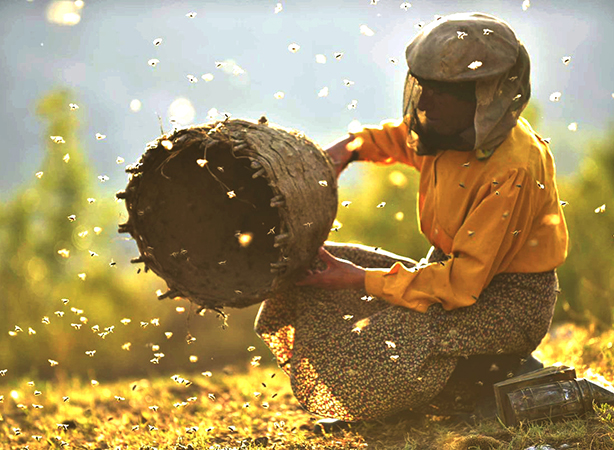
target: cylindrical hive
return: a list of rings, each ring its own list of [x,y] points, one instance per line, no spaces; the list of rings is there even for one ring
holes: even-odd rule
[[[170,135],[163,135],[150,144],[138,163],[126,169],[132,174],[126,190],[117,194],[118,198],[125,198],[129,219],[119,227],[119,232],[129,232],[136,241],[141,255],[133,262],[141,262],[166,281],[169,291],[161,297],[185,297],[206,308],[245,307],[263,300],[273,292],[292,282],[313,261],[318,249],[327,237],[336,214],[337,202],[336,179],[331,161],[323,151],[301,133],[267,125],[264,117],[258,124],[243,120],[231,120],[177,130]]]

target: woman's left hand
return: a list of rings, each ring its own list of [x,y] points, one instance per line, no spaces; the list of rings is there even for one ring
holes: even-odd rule
[[[347,289],[364,289],[365,283],[365,269],[354,264],[346,260],[338,259],[332,255],[322,247],[318,251],[318,255],[327,267],[321,271],[314,271],[308,270],[305,278],[295,283],[297,286],[312,286],[330,290]]]

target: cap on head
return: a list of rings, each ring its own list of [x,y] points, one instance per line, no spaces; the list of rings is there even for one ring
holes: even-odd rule
[[[410,72],[416,76],[431,80],[450,82],[472,81],[497,76],[505,73],[511,69],[517,61],[520,44],[512,28],[505,22],[493,16],[481,13],[460,13],[443,17],[425,26],[406,48],[406,56]]]

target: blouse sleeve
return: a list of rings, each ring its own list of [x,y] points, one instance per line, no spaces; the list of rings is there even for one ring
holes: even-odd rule
[[[431,304],[441,303],[444,309],[450,310],[471,305],[476,302],[482,291],[490,282],[495,274],[503,272],[524,243],[530,230],[534,214],[537,185],[529,174],[521,168],[511,172],[509,178],[499,186],[499,190],[490,189],[471,210],[463,224],[453,239],[451,259],[442,263],[433,263],[414,268],[407,268],[398,262],[390,269],[367,269],[365,285],[370,294],[384,299],[390,303],[425,312]]]
[[[391,164],[398,162],[415,167],[419,170],[421,165],[420,161],[421,157],[415,154],[415,152],[407,146],[408,129],[403,120],[384,122],[380,126],[372,127],[367,127],[356,133],[350,133],[354,140],[350,145],[358,154],[358,160],[369,161],[384,164]]]

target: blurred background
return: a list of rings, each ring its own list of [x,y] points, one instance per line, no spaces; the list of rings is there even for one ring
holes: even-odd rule
[[[422,26],[440,15],[466,11],[488,12],[510,22],[532,57],[533,98],[524,115],[542,136],[550,138],[558,169],[558,181],[571,236],[569,259],[559,271],[561,290],[555,319],[606,329],[612,326],[614,270],[614,204],[614,134],[611,130],[614,107],[613,3],[609,0],[582,2],[562,0],[412,0],[329,0],[291,1],[229,0],[224,2],[143,0],[67,1],[20,0],[0,3],[0,97],[4,106],[0,110],[0,257],[0,370],[9,370],[0,383],[14,377],[53,378],[77,377],[102,379],[248,368],[251,363],[271,364],[271,356],[251,329],[258,307],[229,311],[228,327],[212,312],[199,317],[186,300],[157,302],[156,292],[167,288],[154,274],[141,272],[128,261],[139,254],[134,242],[117,233],[117,224],[126,221],[125,206],[113,196],[127,184],[126,165],[137,161],[148,142],[174,127],[222,119],[268,117],[270,122],[300,130],[323,147],[352,129],[400,116],[403,82],[406,71],[404,48]],[[351,201],[348,207],[340,206],[332,241],[365,243],[418,259],[429,249],[426,240],[419,234],[415,210],[416,174],[406,167],[354,164],[340,178],[340,201]]]

